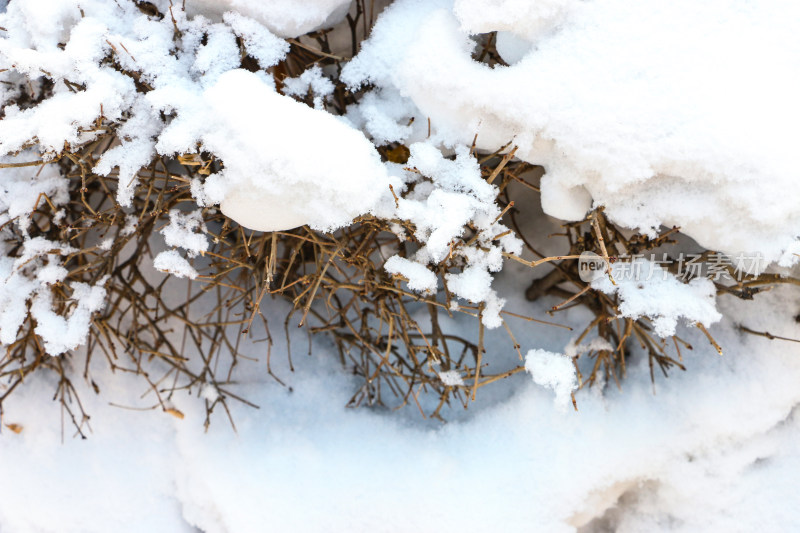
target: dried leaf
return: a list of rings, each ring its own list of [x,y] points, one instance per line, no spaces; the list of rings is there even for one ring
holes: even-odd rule
[[[169,408],[165,409],[165,412],[179,419],[184,419],[184,414],[180,411],[174,408]]]

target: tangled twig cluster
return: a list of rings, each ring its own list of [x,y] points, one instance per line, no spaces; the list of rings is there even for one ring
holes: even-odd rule
[[[89,141],[68,146],[43,160],[4,162],[0,168],[28,168],[32,174],[53,165],[68,182],[66,197],[57,200],[42,192],[29,215],[9,218],[1,228],[9,259],[24,259],[24,242],[35,239],[69,246],[58,250],[43,250],[37,260],[45,267],[51,254],[59,255],[66,274],[48,285],[55,314],[66,317],[80,305],[73,294],[78,286],[102,286],[106,305],[93,313],[85,347],[53,358],[44,347],[35,316],[28,310],[16,337],[0,360],[0,406],[33,372],[51,372],[57,376],[56,398],[82,436],[88,417],[74,391],[75,368],[83,368],[86,380],[91,359],[104,358],[112,370],[139,375],[152,392],[154,406],[181,417],[169,400],[178,390],[205,391],[206,425],[217,406],[228,412],[229,400],[248,402],[236,392],[231,373],[242,358],[238,345],[244,336],[265,337],[269,373],[272,332],[261,311],[270,297],[286,297],[294,306],[283,327],[288,328],[293,316],[313,334],[331,335],[343,364],[362,380],[349,405],[417,406],[424,416],[441,417],[442,407],[451,403],[469,404],[478,389],[524,370],[520,348],[507,322],[502,321],[521,363],[508,371],[492,374],[485,372],[484,305],[456,305],[447,285],[448,275],[460,273],[465,264],[456,251],[501,239],[467,223],[447,258],[434,267],[443,288],[434,294],[419,294],[408,289],[402,276],[388,274],[383,265],[390,256],[410,257],[422,246],[412,221],[366,215],[332,234],[304,228],[262,234],[243,228],[211,207],[202,208],[203,230],[212,243],[192,264],[200,275],[187,283],[185,298],[176,304],[165,295],[170,276],[153,274],[154,236],[168,224],[170,212],[197,209],[191,186],[225,165],[211,154],[199,151],[170,158],[158,157],[137,173],[129,206],[118,204],[119,178],[118,171],[100,174],[94,170],[101,156],[119,145],[121,122],[100,118],[85,133]],[[553,269],[530,285],[525,296],[532,301],[547,295],[564,299],[551,313],[581,305],[592,311],[594,318],[574,341],[579,345],[594,328],[605,343],[573,355],[581,386],[621,380],[634,340],[648,355],[651,369],[683,368],[680,349],[692,347],[676,335],[666,342],[653,334],[648,318],[621,318],[616,296],[605,294],[578,277],[576,257],[589,250],[613,262],[613,250],[634,254],[667,245],[674,229],[652,239],[623,232],[596,209],[583,221],[565,225],[562,236],[570,249],[564,257],[546,257],[534,248],[514,219],[517,212],[510,183],[537,190],[524,176],[535,167],[513,159],[513,146],[488,154],[476,154],[483,179],[496,187],[501,212],[538,260],[529,262],[506,252],[507,257],[533,267],[548,263]],[[344,57],[334,54],[325,30],[289,41],[289,52],[281,63],[268,70],[280,91],[286,78],[296,78],[314,64],[341,70]],[[334,78],[332,96],[322,103],[333,114],[342,114],[362,97]],[[735,286],[717,285],[717,289],[747,299],[761,286],[791,279],[763,275],[746,277]],[[476,318],[476,338],[466,338],[444,331],[439,319],[454,312]],[[349,20],[354,54],[371,23],[361,0]],[[45,78],[36,91],[20,87],[15,105],[24,110],[47,99],[51,82]],[[384,160],[403,165],[409,163],[409,148],[396,142],[378,148]],[[257,72],[261,69],[239,38],[242,68]],[[495,58],[492,35],[484,38],[477,59]],[[438,405],[427,413],[418,401],[420,394],[435,395]],[[119,66],[119,73],[133,77],[140,92],[152,90],[147,81]],[[588,375],[578,361],[581,357],[593,359]],[[392,193],[397,201],[413,193],[413,188]],[[29,158],[33,145],[23,147],[17,159]],[[314,106],[313,92],[297,97]],[[703,327],[712,346],[717,344]],[[114,65],[113,56],[102,61]],[[98,392],[103,384],[91,383]]]

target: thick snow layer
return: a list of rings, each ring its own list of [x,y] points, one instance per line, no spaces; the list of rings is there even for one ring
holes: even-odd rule
[[[240,363],[235,372],[236,392],[259,405],[259,410],[229,402],[237,430],[233,431],[219,408],[205,433],[203,400],[183,394],[173,395],[174,404],[186,417],[181,420],[156,410],[138,411],[113,406],[146,407],[155,402],[125,374],[114,376],[113,387],[99,364],[92,364],[89,376],[102,387],[99,397],[79,375],[75,381],[92,422],[88,440],[74,438],[67,424],[62,444],[60,408],[50,400],[56,383],[36,375],[6,405],[3,422],[23,427],[17,435],[4,426],[0,439],[0,468],[9,482],[0,485],[0,523],[11,532],[202,531],[206,532],[315,531],[490,531],[502,523],[504,531],[575,531],[576,526],[591,524],[587,531],[789,531],[800,519],[798,508],[791,503],[800,469],[800,422],[794,408],[800,401],[800,353],[794,343],[774,344],[763,338],[740,334],[736,324],[796,337],[799,327],[782,310],[795,304],[800,294],[794,290],[756,295],[755,303],[725,299],[726,317],[712,332],[728,349],[724,358],[701,348],[706,340],[695,328],[679,332],[697,348],[683,357],[688,370],[658,381],[653,395],[646,359],[632,359],[622,392],[611,386],[602,396],[590,389],[576,393],[579,411],[558,409],[551,393],[522,374],[512,377],[514,396],[474,412],[464,420],[430,426],[403,418],[402,414],[344,408],[354,386],[332,358],[324,356],[325,344],[315,343],[315,357],[295,358],[295,373],[289,372],[282,335],[275,335],[271,367],[292,389],[282,387],[265,373],[263,345],[243,343],[244,352],[260,360]],[[547,328],[548,340],[532,331],[521,342],[543,341],[549,350],[560,351],[572,333]],[[287,308],[277,300],[265,308],[279,325]],[[503,358],[500,348],[489,347],[488,360]],[[293,327],[293,341],[304,346],[305,335]],[[47,513],[33,512],[30,504],[49,509]],[[79,358],[75,372],[84,372]]]
[[[520,38],[530,42],[534,42],[548,33],[552,33],[567,17],[570,12],[580,4],[580,0],[540,0],[533,2],[526,0],[453,0],[453,10],[461,25],[462,30],[471,34],[486,33],[494,31],[501,31],[513,34]]]
[[[240,10],[224,14],[223,22],[213,23],[202,17],[189,18],[176,7],[161,21],[146,17],[130,1],[114,5],[98,1],[80,2],[65,0],[48,5],[44,0],[12,4],[1,23],[10,30],[0,42],[0,56],[14,67],[13,75],[25,74],[36,80],[43,71],[56,83],[53,96],[27,110],[8,105],[0,125],[0,152],[11,153],[30,143],[49,156],[67,145],[75,145],[92,139],[91,127],[99,117],[122,123],[118,133],[120,144],[103,155],[94,172],[106,175],[119,168],[118,202],[129,206],[137,179],[137,172],[155,156],[197,151],[197,142],[225,163],[224,176],[212,176],[204,190],[195,187],[199,202],[223,203],[222,210],[248,227],[261,230],[286,229],[306,224],[322,230],[340,227],[369,210],[388,184],[379,156],[363,134],[323,111],[316,111],[275,92],[272,77],[238,70],[241,55],[236,43],[237,36],[264,69],[274,65],[287,53],[288,43],[269,32],[269,25],[247,14],[269,12],[270,22],[312,20],[314,8],[326,16],[350,2],[319,2],[299,8],[291,3],[211,2],[224,11],[234,7]],[[320,100],[329,95],[333,85],[312,68],[288,87],[300,90],[305,82]],[[133,79],[101,61],[106,56],[153,87],[147,94],[138,93]],[[50,25],[32,25],[38,13],[50,10]],[[172,16],[182,36],[174,41]],[[86,86],[86,90],[74,92],[66,83]]]
[[[354,86],[369,80],[382,91],[396,91],[414,101],[423,122],[429,116],[435,137],[446,143],[470,143],[477,132],[478,146],[493,150],[512,141],[519,148],[515,155],[548,168],[542,183],[542,200],[545,211],[562,219],[579,219],[593,204],[606,206],[606,213],[619,224],[649,232],[661,224],[678,226],[705,247],[731,253],[760,251],[769,259],[792,263],[800,227],[800,194],[793,129],[800,119],[800,42],[795,37],[800,29],[800,4],[789,1],[758,3],[737,0],[679,1],[655,4],[631,0],[538,2],[474,0],[400,0],[385,11],[359,55],[346,67],[343,77]],[[489,68],[472,60],[470,33],[501,30],[532,42],[526,55],[510,67]]]
[[[233,11],[255,19],[274,33],[283,37],[295,37],[320,28],[329,27],[335,24],[345,17],[349,8],[351,0],[304,0],[300,2],[293,0],[190,0],[185,3],[188,12],[193,15],[198,14],[214,17],[220,17],[228,11]]]

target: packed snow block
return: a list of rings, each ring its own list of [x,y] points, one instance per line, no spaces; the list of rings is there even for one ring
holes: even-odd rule
[[[200,140],[204,149],[214,154],[225,163],[224,171],[207,179],[204,190],[208,203],[219,203],[224,214],[248,228],[263,231],[283,230],[305,225],[321,230],[331,230],[348,224],[356,217],[370,211],[389,185],[387,173],[378,153],[364,135],[330,114],[309,107],[277,93],[258,76],[243,70],[233,70],[222,75],[217,83],[206,91],[204,97],[209,120]]]

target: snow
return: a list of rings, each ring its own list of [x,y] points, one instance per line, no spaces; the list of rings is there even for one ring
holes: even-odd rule
[[[439,377],[445,385],[452,387],[464,386],[465,384],[463,379],[460,373],[456,370],[450,370],[446,371],[437,372]]]
[[[604,338],[596,338],[587,344],[576,344],[574,339],[571,340],[564,349],[564,355],[570,358],[589,352],[609,351],[613,351],[614,347]]]
[[[395,201],[391,195],[384,193],[382,200],[373,211],[377,215],[390,220],[398,217],[414,224],[416,239],[423,245],[409,258],[390,258],[384,266],[391,273],[400,273],[409,280],[408,288],[428,294],[438,286],[437,278],[429,266],[456,259],[462,263],[461,273],[446,275],[448,289],[452,294],[475,304],[485,304],[481,319],[488,328],[498,328],[502,323],[500,313],[503,301],[492,288],[492,273],[502,270],[503,253],[520,253],[522,246],[521,240],[510,234],[498,239],[494,237],[507,233],[507,229],[500,221],[501,211],[496,201],[497,189],[482,179],[477,162],[465,146],[456,147],[454,160],[447,159],[440,149],[428,142],[417,142],[409,146],[410,156],[404,174],[390,167],[396,182],[394,187],[400,194],[413,185],[411,193]],[[467,226],[471,226],[477,232],[473,239],[464,239]]]
[[[310,91],[314,96],[313,100],[315,109],[323,109],[323,101],[334,93],[334,85],[328,78],[324,76],[320,67],[315,66],[306,70],[298,78],[288,78],[283,81],[284,87],[282,92],[286,95],[299,97],[302,99]]]
[[[37,275],[38,280],[46,284],[50,284],[51,285],[63,281],[68,274],[68,271],[63,267],[54,263],[56,262],[51,257],[51,262],[38,270]]]
[[[438,284],[437,279],[435,274],[423,265],[417,262],[412,261],[396,255],[389,258],[384,264],[384,268],[388,273],[403,276],[408,282],[409,289],[422,293],[431,294],[435,292]]]
[[[80,17],[77,7],[65,2],[58,6],[66,13],[64,18],[74,24],[69,34],[69,41],[62,51],[57,48],[61,32],[50,32],[45,25],[27,33],[26,17],[35,16],[38,2],[16,2],[8,7],[4,23],[10,30],[0,42],[0,58],[14,66],[15,71],[38,78],[43,70],[57,80],[68,80],[78,85],[85,84],[86,90],[72,93],[61,83],[63,89],[33,108],[22,110],[13,105],[5,106],[5,118],[0,123],[0,152],[5,154],[19,150],[31,139],[36,138],[43,152],[56,153],[63,149],[65,143],[76,144],[91,139],[92,133],[83,133],[82,130],[89,130],[102,109],[105,116],[112,120],[120,119],[124,110],[129,106],[135,89],[133,80],[109,68],[102,68],[96,64],[110,47],[106,42],[107,28],[95,18],[88,18],[77,21]],[[53,20],[58,21],[58,10]],[[68,11],[72,17],[66,17]]]
[[[523,0],[454,0],[453,11],[460,24],[460,29],[466,33],[475,34],[499,31],[517,36],[519,38],[532,43],[550,33],[554,32],[580,4],[579,0],[542,0],[535,2]]]
[[[138,218],[132,215],[126,215],[125,225],[120,231],[120,236],[124,237],[132,234],[136,231],[136,227],[138,223]]]
[[[62,316],[54,311],[52,285],[61,282],[68,273],[62,264],[62,257],[74,252],[74,248],[38,236],[25,239],[17,257],[9,257],[10,238],[2,243],[4,254],[0,261],[0,343],[6,346],[13,344],[28,312],[36,322],[35,330],[41,339],[46,353],[56,356],[80,346],[85,342],[92,314],[105,307],[105,278],[98,280],[96,284],[74,283],[67,285],[71,296],[66,299],[67,309]],[[9,236],[8,229],[1,230]]]
[[[721,319],[722,315],[717,311],[715,301],[716,290],[712,281],[706,278],[696,278],[687,283],[683,283],[656,264],[641,258],[637,258],[630,262],[617,262],[612,266],[611,274],[614,284],[607,275],[592,281],[592,287],[611,295],[616,294],[620,296],[619,315],[630,318],[648,317],[652,319],[654,330],[660,337],[668,337],[674,334],[679,319],[683,318],[689,323],[699,323],[707,327]]]
[[[260,0],[193,0],[185,3],[189,14],[200,14],[219,17],[228,12],[233,11],[251,18],[262,24],[272,32],[282,37],[295,37],[320,28],[331,26],[343,19],[347,13],[351,0],[305,0],[300,4],[293,0],[271,0],[267,2]]]
[[[544,2],[461,0],[452,5],[447,1],[399,0],[386,10],[357,57],[344,68],[343,79],[355,87],[369,81],[381,91],[396,91],[412,100],[423,123],[429,116],[436,138],[447,144],[470,144],[476,131],[478,146],[492,151],[510,142],[518,146],[516,156],[547,168],[542,184],[542,204],[547,213],[568,220],[580,219],[592,205],[604,205],[606,214],[618,224],[651,232],[660,225],[677,225],[704,247],[730,253],[762,251],[770,261],[794,262],[800,218],[795,206],[800,195],[794,162],[793,128],[800,117],[798,63],[800,45],[796,39],[800,5],[785,1],[761,5],[736,0],[680,1],[654,5],[630,0],[595,2],[548,1]],[[469,33],[502,30],[533,42],[525,56],[510,67],[489,68],[472,60]]]
[[[363,130],[373,141],[377,145],[384,145],[391,142],[410,141],[422,141],[425,135],[416,121],[417,126],[410,125],[411,119],[415,117],[416,109],[414,105],[402,97],[398,91],[390,89],[376,90],[366,93],[358,103],[348,106],[347,118],[354,126]]]
[[[220,394],[217,388],[210,384],[206,384],[201,391],[201,395],[206,401],[213,402],[220,398]]]
[[[153,259],[153,265],[156,270],[169,273],[182,278],[196,279],[199,274],[183,256],[176,250],[168,250],[160,253]]]
[[[170,246],[183,248],[187,250],[189,257],[193,257],[204,254],[208,249],[209,245],[207,237],[204,234],[207,230],[203,221],[202,214],[198,209],[185,215],[175,208],[169,212],[170,223],[159,232],[164,236],[165,243]]]
[[[757,3],[740,0],[652,3],[623,0],[395,0],[340,75],[358,97],[341,118],[330,113],[336,70],[311,65],[297,77],[279,81],[268,71],[286,57],[289,37],[336,25],[347,33],[348,0],[202,0],[154,3],[168,15],[157,21],[126,0],[12,0],[0,17],[0,163],[45,161],[41,165],[0,169],[0,339],[4,351],[14,344],[28,312],[46,353],[70,375],[87,413],[88,440],[76,439],[52,395],[63,384],[44,372],[34,373],[3,404],[0,439],[0,529],[11,531],[451,531],[788,531],[800,521],[793,497],[800,470],[800,350],[797,343],[745,334],[743,328],[800,339],[796,307],[800,291],[788,283],[740,301],[702,277],[687,283],[646,259],[619,260],[591,288],[617,297],[619,317],[648,318],[660,338],[677,334],[695,348],[682,353],[686,370],[652,382],[646,355],[630,353],[619,389],[605,384],[580,389],[575,367],[615,348],[602,338],[578,342],[589,312],[577,306],[556,315],[573,330],[504,322],[502,311],[541,317],[559,301],[525,302],[523,293],[537,271],[503,258],[528,253],[503,221],[497,186],[487,182],[470,147],[491,151],[516,145],[516,158],[547,168],[540,187],[542,214],[533,202],[516,205],[539,250],[552,249],[545,236],[597,206],[619,226],[648,233],[673,224],[702,248],[762,255],[776,273],[796,276],[800,217],[794,129],[800,118],[800,4],[786,0]],[[129,207],[138,183],[138,172],[156,156],[210,153],[222,170],[190,182],[195,204],[171,211],[155,242],[154,268],[182,279],[199,277],[190,260],[210,250],[201,210],[216,208],[250,230],[281,231],[302,225],[333,231],[367,214],[389,222],[409,253],[385,258],[384,270],[405,279],[409,290],[428,295],[447,287],[451,311],[474,303],[487,332],[466,314],[443,320],[447,334],[486,339],[483,362],[492,373],[521,364],[499,325],[513,327],[527,370],[480,390],[478,403],[444,406],[445,424],[405,412],[344,408],[358,384],[340,367],[331,342],[287,326],[286,337],[297,345],[312,344],[314,356],[287,361],[288,341],[273,331],[269,365],[287,387],[268,376],[265,344],[245,336],[228,383],[196,384],[166,400],[181,418],[152,408],[156,402],[128,372],[112,372],[104,358],[82,352],[93,316],[107,305],[106,283],[66,283],[72,244],[30,234],[31,214],[46,196],[59,211],[52,222],[60,225],[71,198],[57,161],[65,146],[78,147],[93,140],[98,118],[117,127],[116,143],[96,164],[93,172],[119,178],[118,203]],[[471,59],[476,35],[495,31],[504,66],[489,67]],[[464,371],[433,366],[428,374],[455,389],[473,384]],[[397,141],[410,150],[407,164],[383,163],[375,148]],[[290,307],[267,296],[260,306],[271,324],[283,324]],[[12,105],[21,91],[42,95],[44,76],[54,83],[52,95],[30,107]],[[185,296],[186,281],[170,279],[162,290]],[[120,236],[136,233],[138,218],[128,214]],[[259,63],[257,74],[241,68],[244,52]],[[698,323],[726,350],[719,358]],[[203,426],[208,405],[217,405],[207,432]],[[235,432],[217,403],[227,400]],[[256,403],[258,410],[233,400],[231,392]],[[114,246],[107,238],[96,243],[100,251]],[[439,400],[419,394],[423,406]]]
[[[0,437],[0,467],[13,482],[0,486],[0,521],[11,531],[64,531],[66,523],[80,531],[193,531],[262,531],[265,524],[280,530],[306,531],[393,530],[443,531],[456,525],[465,531],[487,531],[501,520],[507,531],[568,531],[603,515],[617,531],[786,530],[798,521],[797,508],[788,503],[800,463],[800,421],[791,409],[800,402],[798,352],[792,342],[777,348],[764,338],[743,335],[736,330],[736,322],[786,335],[798,332],[790,317],[775,311],[799,297],[794,291],[757,295],[755,314],[751,303],[726,299],[726,320],[714,333],[730,349],[722,359],[706,353],[686,353],[687,371],[658,382],[658,393],[653,396],[646,363],[631,366],[621,392],[611,388],[601,397],[584,390],[576,394],[579,411],[563,412],[553,403],[553,394],[520,374],[512,397],[478,409],[464,420],[429,426],[418,418],[343,407],[352,392],[351,382],[323,352],[325,343],[314,342],[315,357],[295,359],[295,373],[289,372],[282,335],[276,335],[272,358],[273,370],[293,388],[291,393],[264,373],[264,348],[245,343],[245,353],[260,359],[239,365],[237,392],[259,405],[259,410],[229,402],[238,431],[230,429],[223,414],[214,418],[207,434],[201,425],[206,413],[201,400],[184,394],[174,396],[174,404],[186,417],[181,420],[157,411],[133,411],[109,404],[143,408],[151,400],[139,398],[143,389],[125,375],[111,387],[102,365],[92,364],[90,374],[103,388],[98,397],[82,379],[75,380],[91,417],[92,432],[85,441],[60,434],[60,410],[50,399],[53,383],[36,375],[5,408],[4,422],[23,426],[19,435],[7,430]],[[285,305],[275,300],[269,307],[280,324]],[[703,339],[689,329],[680,334],[699,348]],[[48,507],[49,513],[29,512],[31,500]],[[303,346],[306,336],[294,327],[293,340]],[[75,479],[91,479],[76,490]],[[486,357],[501,357],[492,347]],[[422,478],[427,490],[418,490]]]
[[[77,303],[66,317],[58,314],[52,310],[53,306],[52,292],[45,290],[40,290],[32,300],[30,311],[37,324],[35,330],[36,334],[40,337],[44,344],[45,351],[52,356],[57,356],[74,349],[85,344],[91,322],[92,314],[98,312],[106,305],[106,290],[102,287],[106,280],[102,280],[93,286],[83,283],[72,283],[73,294],[71,299]]]
[[[68,194],[66,185],[56,168],[52,165],[44,165],[40,167],[24,167],[3,169],[3,185],[0,189],[0,224],[4,224],[11,220],[17,219],[18,223],[22,223],[21,219],[28,215],[44,200],[42,195],[46,195],[55,205],[62,205],[68,201]],[[31,151],[25,151],[17,157],[29,161],[37,161],[36,155]],[[14,162],[12,158],[4,157],[0,159],[0,164],[9,164]]]
[[[226,164],[224,171],[213,183],[221,182],[225,192],[204,190],[221,206],[221,211],[246,227],[262,231],[284,230],[306,224],[316,229],[329,230],[346,225],[356,217],[371,210],[381,194],[389,193],[387,173],[376,150],[363,134],[324,112],[313,109],[275,92],[255,75],[243,70],[233,70],[222,75],[216,84],[203,94],[210,117],[201,136],[203,146],[219,156]]]
[[[268,68],[282,60],[289,49],[289,44],[284,40],[279,38],[269,31],[256,21],[235,11],[229,11],[224,14],[224,20],[232,29],[235,34],[243,39],[248,54],[254,57],[263,68]]]
[[[572,393],[577,389],[578,385],[576,370],[571,358],[563,354],[555,353],[540,349],[529,350],[525,358],[525,368],[531,375],[535,384],[551,389],[555,395],[554,402],[561,409],[565,411],[570,402]]]

